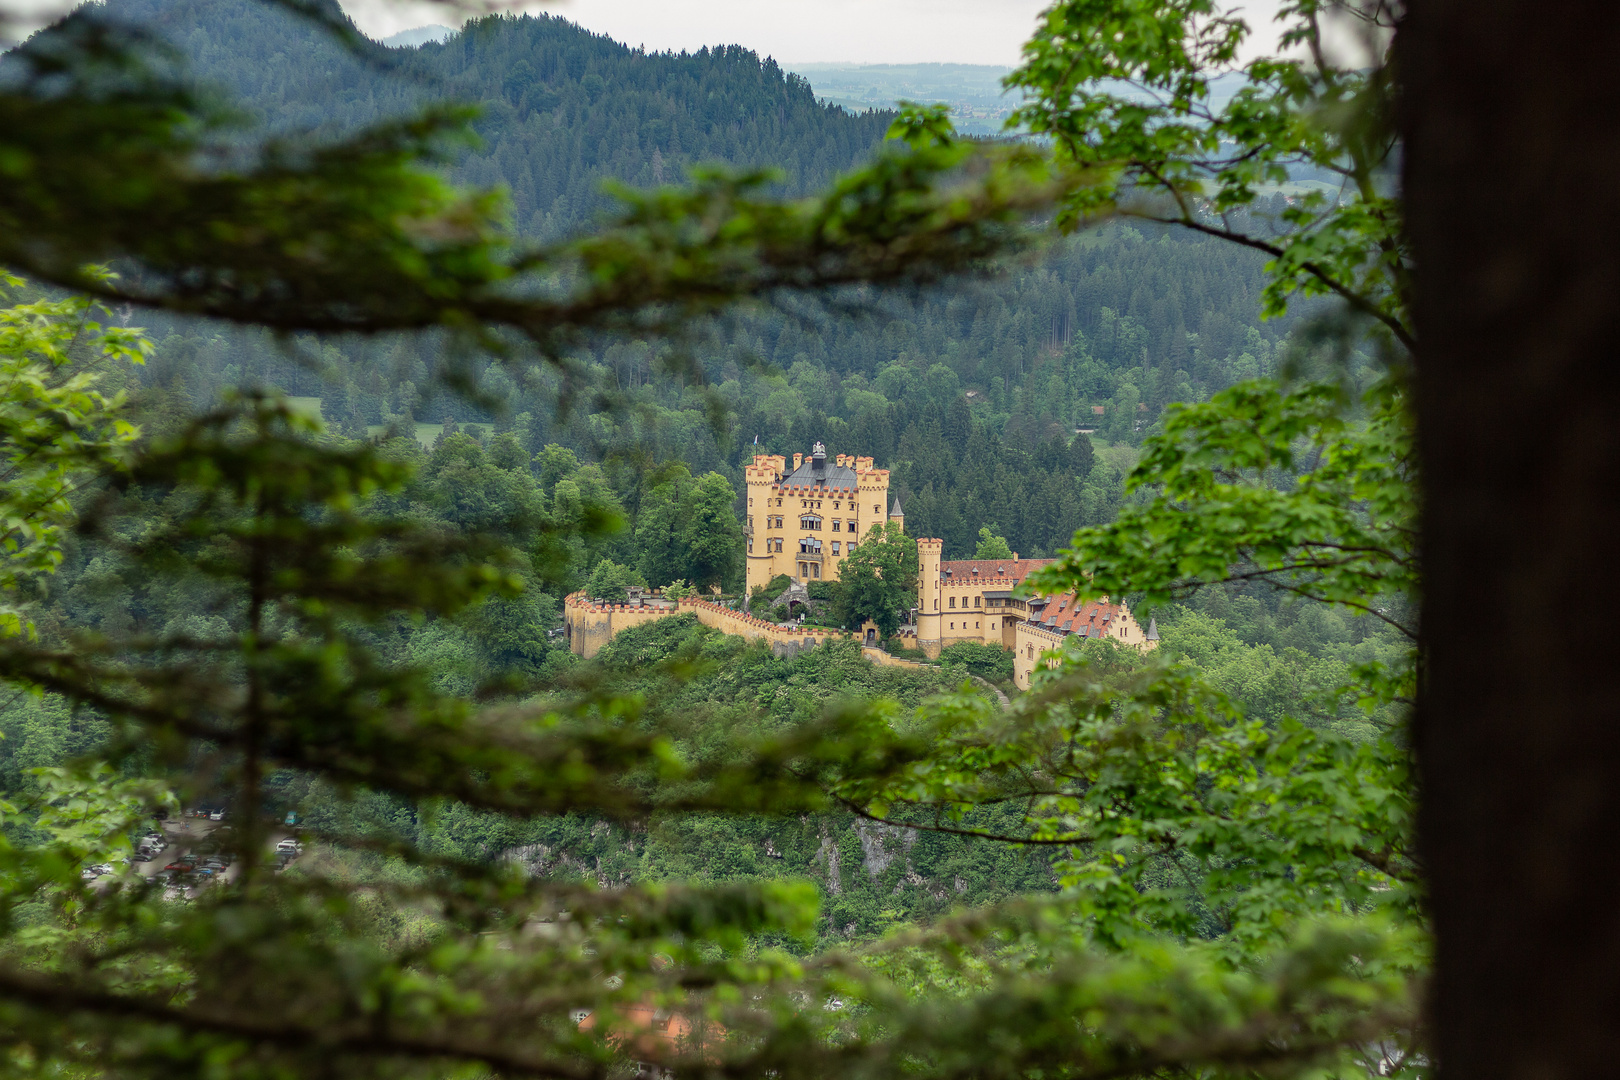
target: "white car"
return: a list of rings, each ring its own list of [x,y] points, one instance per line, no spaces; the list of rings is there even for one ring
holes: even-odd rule
[[[224,811],[220,810],[216,810],[209,813],[208,816],[209,820],[218,822],[223,820],[224,816]]]

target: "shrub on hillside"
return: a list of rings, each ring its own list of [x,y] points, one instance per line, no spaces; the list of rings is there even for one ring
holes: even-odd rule
[[[627,588],[633,586],[646,587],[647,583],[644,577],[637,571],[604,558],[593,570],[586,585],[587,595],[594,599],[601,599],[613,603],[622,603],[627,597]]]
[[[963,667],[970,673],[993,683],[1013,678],[1013,654],[1000,646],[969,642],[960,642],[943,649],[939,658],[942,664]]]

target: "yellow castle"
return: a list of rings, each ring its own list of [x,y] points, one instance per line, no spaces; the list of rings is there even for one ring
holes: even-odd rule
[[[889,470],[873,468],[873,458],[839,455],[828,461],[824,444],[816,441],[809,456],[795,452],[790,472],[782,455],[755,455],[745,470],[747,502],[744,530],[746,549],[746,586],[748,593],[783,574],[800,583],[821,580],[837,580],[840,564],[865,531],[885,520],[884,508],[888,505]]]
[[[999,645],[1014,652],[1014,681],[1020,689],[1029,689],[1032,672],[1042,664],[1056,668],[1057,660],[1044,655],[1061,647],[1066,639],[1111,639],[1146,651],[1158,647],[1159,636],[1154,619],[1144,631],[1126,605],[1105,598],[1081,602],[1075,594],[1016,596],[1015,591],[1028,575],[1053,560],[1019,558],[1016,551],[1011,559],[942,560],[943,541],[936,538],[919,539],[918,607],[915,618],[917,647],[930,657],[937,657],[943,648],[962,642]]]
[[[942,560],[943,541],[934,537],[918,539],[919,567],[917,604],[912,625],[917,647],[933,658],[949,645],[965,642],[998,645],[1015,653],[1015,682],[1027,690],[1033,670],[1042,663],[1057,664],[1041,658],[1069,638],[1109,638],[1144,650],[1157,647],[1159,636],[1153,620],[1144,631],[1125,605],[1104,600],[1081,602],[1074,595],[1015,597],[1014,592],[1030,573],[1052,561],[1032,559]],[[808,456],[795,452],[791,472],[783,455],[756,455],[745,471],[748,503],[745,527],[748,591],[784,574],[798,583],[838,579],[840,564],[866,531],[886,520],[905,525],[899,500],[888,500],[889,470],[873,468],[873,458],[838,455],[829,462],[823,444],[817,441]],[[868,627],[866,637],[875,644],[875,632]]]

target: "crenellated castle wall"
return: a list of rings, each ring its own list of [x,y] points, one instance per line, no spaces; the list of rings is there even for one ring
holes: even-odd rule
[[[830,639],[851,637],[847,632],[816,627],[782,627],[695,596],[682,598],[672,606],[665,600],[655,607],[624,604],[599,604],[582,593],[573,593],[564,600],[564,623],[570,650],[583,658],[593,658],[615,634],[629,628],[678,614],[691,613],[704,625],[731,635],[768,642],[776,655],[789,656],[812,649]]]

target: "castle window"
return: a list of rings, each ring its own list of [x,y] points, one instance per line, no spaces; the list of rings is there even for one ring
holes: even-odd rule
[[[840,541],[832,541],[832,554],[836,556],[840,554]]]
[[[975,620],[975,626],[976,630],[980,626],[979,621]]]
[[[823,522],[819,515],[811,514],[805,514],[800,517],[799,522],[802,529],[819,531],[822,527]]]
[[[949,600],[948,606],[951,608],[956,608],[956,599],[953,595]]]
[[[950,629],[954,630],[955,626],[953,621],[949,625]]]
[[[981,602],[982,598],[978,596],[974,596],[974,605],[976,608],[981,606]]]
[[[833,519],[831,531],[836,532],[841,531],[841,519]]]
[[[881,513],[881,506],[874,504],[873,510],[874,514]]]

